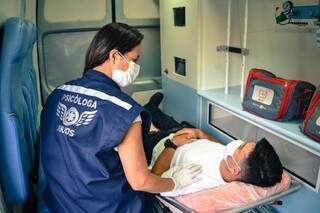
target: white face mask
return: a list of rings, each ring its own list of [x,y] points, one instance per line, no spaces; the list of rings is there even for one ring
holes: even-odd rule
[[[138,77],[140,69],[140,66],[132,61],[129,62],[120,52],[118,53],[125,59],[128,64],[128,66],[127,70],[124,71],[116,68],[117,67],[113,66],[112,77],[112,78],[120,87],[124,87],[130,84]]]
[[[244,142],[240,140],[236,140],[234,141],[233,141],[227,144],[225,149],[224,158],[224,159],[229,170],[231,170],[228,164],[227,157],[230,156],[231,156],[231,157],[236,164],[240,169],[241,171],[241,168],[237,162],[234,158],[233,155],[234,153]]]

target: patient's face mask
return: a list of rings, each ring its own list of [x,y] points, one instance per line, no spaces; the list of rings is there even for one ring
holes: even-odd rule
[[[136,79],[139,74],[140,68],[140,66],[132,61],[129,62],[126,58],[127,57],[123,56],[120,52],[118,52],[121,57],[123,57],[128,64],[128,66],[127,70],[121,70],[115,67],[117,66],[113,65],[112,75],[112,79],[121,87],[124,87],[130,84]]]
[[[235,152],[244,142],[240,140],[235,140],[237,141],[233,141],[226,145],[224,156],[224,159],[229,170],[231,170],[231,169],[228,164],[227,157],[230,156],[239,168],[241,171],[241,168],[238,163],[235,159],[233,155],[234,155]]]

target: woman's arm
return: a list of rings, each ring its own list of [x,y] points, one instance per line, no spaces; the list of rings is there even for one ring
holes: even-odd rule
[[[156,175],[151,173],[148,169],[144,151],[143,149],[141,133],[141,122],[135,122],[130,128],[122,142],[118,147],[119,154],[126,177],[129,183],[134,190],[140,191],[144,191],[152,193],[158,193],[162,192],[171,191],[174,189],[175,185],[172,179],[168,178],[162,178]]]

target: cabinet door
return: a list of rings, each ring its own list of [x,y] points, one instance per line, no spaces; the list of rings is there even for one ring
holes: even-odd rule
[[[199,20],[198,16],[199,12],[199,0],[180,0],[176,1],[164,0],[160,2],[161,33],[162,63],[162,70],[167,70],[169,78],[196,89],[198,88],[198,75],[199,71],[198,64],[199,41]],[[179,9],[184,10],[185,19],[184,22],[181,27],[181,13],[179,16]],[[185,72],[181,72],[181,67],[185,67]]]

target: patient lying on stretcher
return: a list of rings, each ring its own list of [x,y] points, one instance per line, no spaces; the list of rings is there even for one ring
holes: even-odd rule
[[[283,169],[278,156],[273,148],[265,138],[257,142],[245,142],[238,140],[233,141],[226,145],[221,144],[214,138],[210,136],[203,131],[193,128],[182,128],[183,126],[170,117],[161,112],[157,105],[159,101],[152,101],[152,97],[151,100],[145,107],[153,116],[154,128],[155,132],[151,133],[145,142],[145,149],[153,148],[152,159],[149,157],[150,167],[153,173],[169,178],[171,177],[173,172],[180,166],[184,164],[196,163],[202,166],[202,173],[200,176],[201,180],[181,190],[171,192],[161,193],[165,196],[177,196],[191,193],[219,186],[228,182],[236,181],[240,181],[251,184],[264,187],[272,186],[281,181]],[[170,133],[170,129],[178,130],[175,134],[171,133],[168,137],[163,137]],[[163,97],[159,93],[157,96]],[[148,151],[146,153],[148,159]]]

